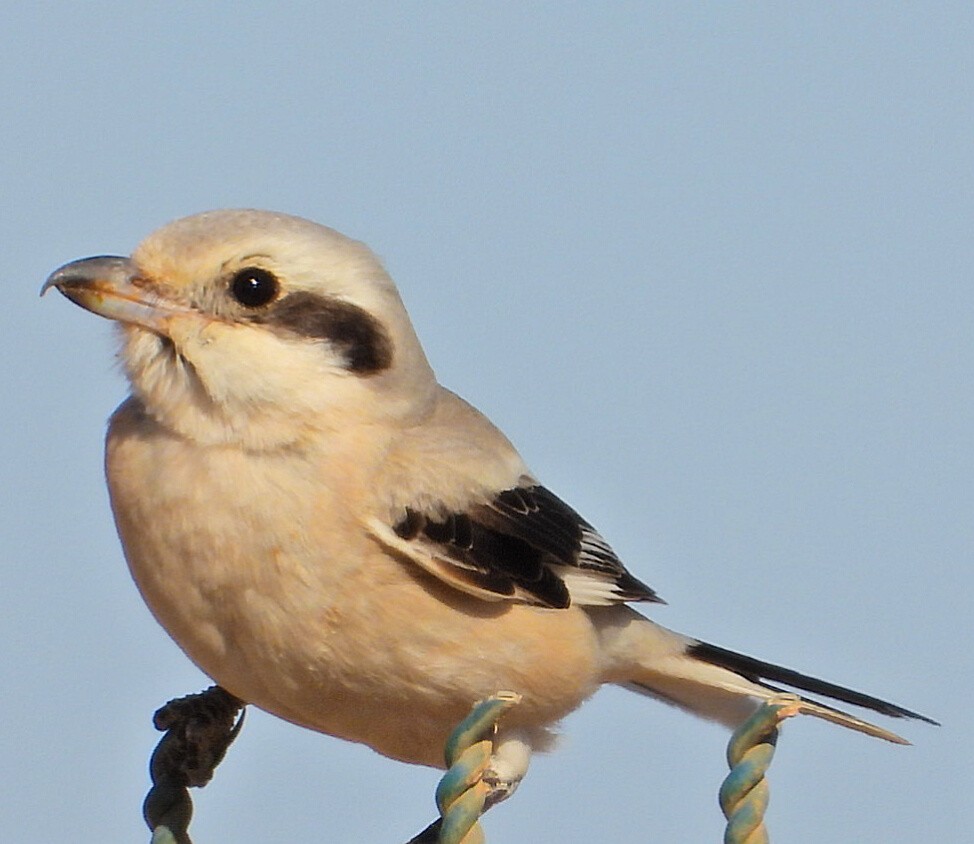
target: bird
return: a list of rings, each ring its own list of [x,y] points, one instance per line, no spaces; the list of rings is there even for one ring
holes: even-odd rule
[[[499,727],[489,770],[493,791],[503,800],[525,776],[532,754],[552,749],[560,721],[605,685],[614,683],[733,729],[766,700],[796,689],[798,711],[898,744],[908,741],[839,707],[847,704],[891,717],[937,722],[893,703],[666,629],[636,609],[663,603],[655,591],[627,569],[598,530],[534,476],[508,438],[474,407],[438,383],[393,281],[369,247],[322,225],[282,213],[243,209],[210,211],[171,222],[143,240],[129,257],[101,256],[73,261],[52,272],[41,292],[55,288],[75,304],[118,323],[120,363],[132,389],[108,423],[105,463],[111,505],[127,564],[147,606],[191,661],[233,696],[297,725],[368,746],[392,760],[442,768],[442,744],[474,704],[503,689],[520,698]]]

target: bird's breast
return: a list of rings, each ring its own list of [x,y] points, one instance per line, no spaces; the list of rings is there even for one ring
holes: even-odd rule
[[[214,680],[238,696],[298,724],[367,744],[392,757],[436,765],[447,734],[475,701],[499,690],[514,690],[526,696],[514,718],[542,728],[571,710],[598,687],[597,641],[587,614],[580,609],[552,610],[503,602],[487,603],[446,587],[410,562],[389,553],[364,530],[360,517],[371,486],[354,462],[337,455],[255,454],[224,447],[199,448],[160,429],[131,407],[123,406],[113,419],[107,443],[106,466],[114,514],[132,575],[153,614],[194,662]],[[570,657],[552,660],[552,647],[565,648]]]
[[[307,663],[329,644],[329,635],[343,602],[344,585],[353,575],[357,555],[353,544],[366,541],[353,522],[341,482],[349,480],[347,472],[321,472],[321,465],[291,453],[254,454],[228,447],[199,447],[162,429],[125,406],[113,417],[106,448],[106,469],[115,519],[132,575],[153,614],[194,661],[220,683],[230,675],[252,673],[252,662],[281,664],[284,684],[288,660]],[[229,687],[246,698],[245,689]]]

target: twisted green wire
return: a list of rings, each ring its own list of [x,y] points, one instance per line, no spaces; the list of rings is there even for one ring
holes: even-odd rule
[[[798,713],[798,699],[792,696],[783,695],[765,703],[733,733],[727,749],[727,761],[731,770],[721,785],[719,796],[720,805],[727,822],[723,844],[768,844],[769,836],[763,821],[769,799],[769,792],[765,774],[772,761],[778,735],[778,726],[781,721]]]
[[[170,702],[155,714],[156,728],[166,731],[149,764],[153,783],[144,805],[145,818],[152,832],[151,844],[192,844],[187,831],[193,808],[187,788],[206,784],[242,725],[243,703],[216,686],[205,692]],[[484,836],[478,820],[488,804],[491,788],[483,779],[494,751],[493,740],[499,718],[520,700],[520,695],[502,691],[479,703],[449,737],[445,750],[447,769],[436,790],[436,802],[441,816],[409,844],[483,844]],[[723,844],[769,844],[763,817],[769,801],[765,774],[773,758],[780,722],[800,711],[797,697],[781,695],[763,705],[733,733],[727,749],[727,761],[731,770],[720,788],[719,801],[727,822]]]
[[[151,756],[149,767],[152,786],[143,803],[143,816],[152,833],[151,844],[192,844],[188,831],[193,809],[188,787],[202,787],[212,778],[214,770],[239,732],[243,722],[243,703],[218,686],[214,686],[203,692],[170,701],[156,712],[153,720],[157,729],[166,732]]]
[[[520,701],[520,696],[512,692],[500,692],[474,705],[470,713],[457,727],[448,739],[445,749],[445,759],[448,769],[441,779],[436,790],[436,802],[441,817],[409,842],[409,844],[483,844],[484,836],[479,821],[492,789],[483,779],[493,752],[493,739],[497,723],[504,713]]]

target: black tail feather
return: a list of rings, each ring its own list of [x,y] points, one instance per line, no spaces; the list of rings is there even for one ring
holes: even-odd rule
[[[804,691],[825,696],[835,700],[869,709],[890,717],[916,719],[939,727],[938,722],[926,716],[872,696],[800,673],[791,669],[765,662],[703,642],[698,642],[688,648],[688,654],[707,663],[733,671],[751,681],[765,685],[764,680],[779,683]]]

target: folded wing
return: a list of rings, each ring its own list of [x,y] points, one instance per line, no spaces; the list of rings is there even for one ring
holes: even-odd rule
[[[390,526],[374,519],[368,525],[377,538],[454,587],[487,600],[515,600],[553,608],[566,608],[572,604],[592,606],[632,601],[663,602],[652,589],[631,575],[597,531],[568,505],[541,485],[525,485],[502,491],[491,500],[473,505],[464,512],[429,514],[407,507],[398,521]]]

